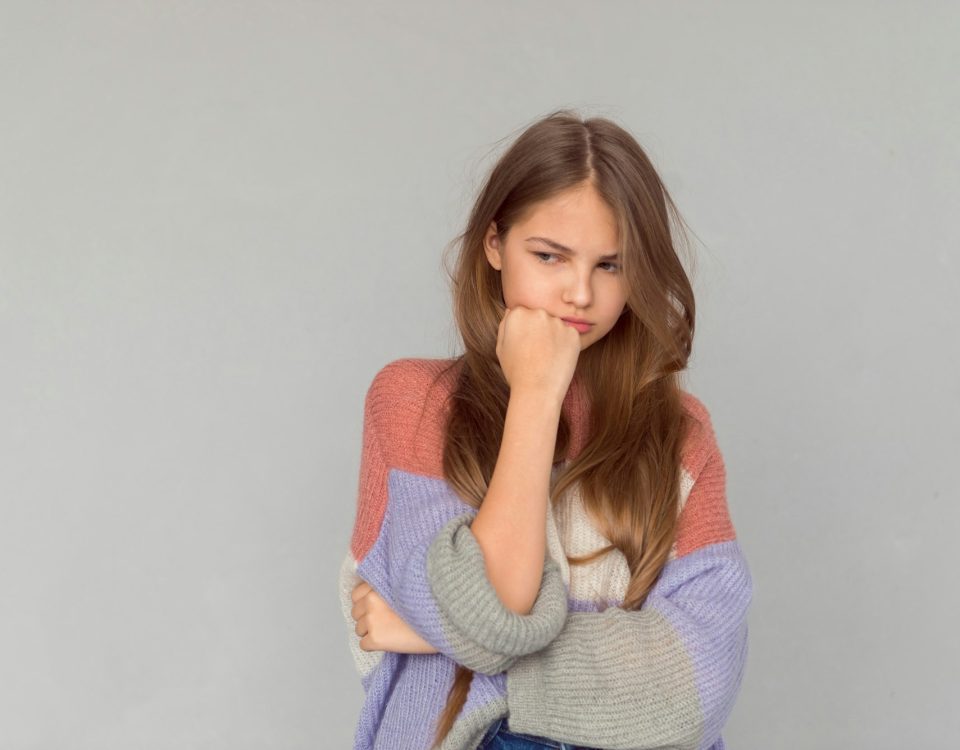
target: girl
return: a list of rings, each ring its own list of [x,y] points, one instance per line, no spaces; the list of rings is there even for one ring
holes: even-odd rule
[[[358,506],[350,548],[340,570],[340,602],[351,631],[350,645],[365,693],[354,748],[401,750],[500,748],[724,748],[720,732],[738,694],[747,655],[747,613],[752,595],[751,579],[726,504],[724,464],[706,406],[679,384],[691,354],[695,298],[674,247],[669,218],[680,215],[645,153],[631,136],[612,121],[558,110],[527,128],[495,165],[473,206],[452,277],[455,314],[465,353],[448,360],[406,358],[390,362],[375,375],[365,397]]]

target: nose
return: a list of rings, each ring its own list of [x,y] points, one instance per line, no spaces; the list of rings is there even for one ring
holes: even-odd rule
[[[564,302],[577,308],[582,309],[589,307],[592,300],[591,275],[591,269],[581,270],[574,269],[565,278]]]

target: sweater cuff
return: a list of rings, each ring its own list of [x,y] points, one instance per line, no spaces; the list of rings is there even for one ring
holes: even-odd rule
[[[545,555],[545,563],[538,595],[529,614],[522,616],[503,605],[487,576],[483,553],[470,527],[475,511],[458,515],[445,525],[431,542],[427,555],[427,573],[431,589],[437,603],[444,631],[454,651],[465,656],[464,663],[480,661],[485,662],[482,672],[494,674],[504,671],[518,657],[544,648],[564,627],[568,610],[567,593],[558,563]]]

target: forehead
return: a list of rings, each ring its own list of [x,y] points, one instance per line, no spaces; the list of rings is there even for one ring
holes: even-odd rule
[[[615,214],[592,186],[568,190],[535,204],[517,226],[523,238],[532,234],[548,237],[571,247],[587,250],[605,251],[617,246],[618,230]]]

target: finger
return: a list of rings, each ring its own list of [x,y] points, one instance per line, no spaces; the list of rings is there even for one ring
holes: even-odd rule
[[[365,616],[362,616],[355,624],[354,632],[359,636],[363,637],[367,635],[368,629]]]
[[[357,620],[361,617],[366,613],[366,607],[364,601],[359,601],[353,605],[351,611],[351,615],[353,619]]]
[[[371,651],[380,650],[379,645],[371,633],[367,632],[360,638],[359,644],[360,648],[365,651]]]
[[[367,594],[371,590],[371,586],[365,581],[360,581],[354,588],[351,593],[351,597],[354,602],[356,602]]]

